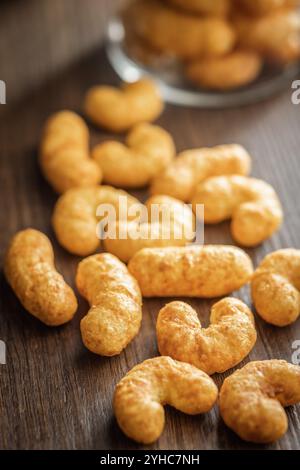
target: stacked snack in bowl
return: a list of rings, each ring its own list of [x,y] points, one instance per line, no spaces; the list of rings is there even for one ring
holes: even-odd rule
[[[128,55],[142,63],[154,66],[170,61],[177,62],[183,75],[187,81],[201,88],[212,90],[233,90],[254,82],[260,75],[265,64],[281,68],[300,59],[300,29],[299,0],[132,0],[125,8],[122,16],[125,29],[125,39]]]

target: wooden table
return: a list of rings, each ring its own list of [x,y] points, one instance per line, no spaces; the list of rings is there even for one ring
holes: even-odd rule
[[[144,302],[142,330],[139,335],[119,357],[102,358],[92,354],[82,344],[79,329],[80,318],[87,312],[87,304],[79,296],[79,310],[74,320],[66,326],[53,329],[46,327],[25,312],[1,275],[1,315],[0,338],[7,344],[7,365],[0,365],[0,414],[1,418],[0,447],[12,449],[135,449],[138,445],[124,437],[118,428],[112,412],[112,396],[115,384],[131,367],[147,358],[157,355],[155,324],[157,314],[165,300],[148,300]],[[54,243],[57,265],[68,281],[74,286],[74,275],[79,258],[70,255],[59,246],[52,231],[50,219],[56,196],[42,177],[37,162],[37,146],[43,121],[51,112],[65,108],[80,110],[85,90],[94,83],[117,83],[118,79],[111,70],[102,51],[97,51],[18,105],[2,107],[0,136],[1,156],[1,256],[12,234],[18,230],[30,226],[46,232]],[[300,158],[299,106],[291,105],[291,90],[287,91],[279,96],[263,103],[242,108],[223,111],[210,111],[186,109],[168,106],[158,122],[174,135],[178,150],[200,146],[210,146],[223,143],[238,142],[246,146],[254,157],[253,175],[266,180],[273,184],[281,198],[285,211],[285,222],[280,232],[258,248],[248,251],[256,265],[268,252],[285,247],[300,247],[300,209],[299,200]],[[224,426],[216,405],[211,412],[199,417],[190,417],[170,409],[166,410],[166,428],[159,441],[149,448],[156,449],[297,449],[300,443],[300,405],[288,409],[289,431],[279,442],[270,446],[256,446],[244,443]],[[254,349],[242,365],[251,360],[274,358],[281,358],[291,361],[293,341],[300,339],[300,321],[282,330],[268,325],[256,317],[258,340]],[[205,243],[232,243],[228,222],[217,226],[206,228]],[[203,323],[207,325],[212,301],[192,300],[191,304],[196,307]],[[93,142],[105,140],[109,134],[93,129]],[[249,289],[247,287],[234,294],[250,304]],[[219,387],[231,371],[214,377]],[[144,198],[145,192],[137,193]]]

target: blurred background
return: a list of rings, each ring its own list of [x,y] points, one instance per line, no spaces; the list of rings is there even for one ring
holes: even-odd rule
[[[165,100],[174,104],[206,108],[221,108],[251,104],[266,98],[288,87],[293,78],[300,75],[299,61],[300,57],[300,0],[130,0],[121,13],[110,21],[107,36],[107,54],[114,69],[124,81],[134,81],[146,73],[154,77],[159,84]]]
[[[197,91],[204,86],[204,93],[200,98],[199,104],[205,104],[207,93],[211,87],[225,92],[231,89],[223,78],[222,83],[216,76],[219,65],[211,61],[207,72],[208,60],[197,55],[197,46],[202,20],[212,19],[209,27],[212,47],[219,43],[217,50],[211,51],[213,57],[221,58],[247,51],[247,57],[230,59],[226,67],[241,76],[233,89],[253,84],[276,90],[285,86],[284,75],[290,80],[294,73],[289,67],[300,59],[300,18],[296,11],[299,0],[212,0],[214,7],[208,1],[201,2],[174,0],[131,0],[132,7],[127,9],[118,25],[123,28],[124,38],[120,39],[120,30],[111,23],[109,36],[111,41],[109,56],[114,68],[123,79],[137,79],[138,75],[132,76],[131,62],[137,65],[135,73],[151,72],[165,84],[185,89],[195,86]],[[9,102],[14,102],[93,50],[99,49],[108,27],[109,18],[129,0],[1,0],[0,5],[0,79],[6,83]],[[238,96],[231,104],[251,102],[260,97],[254,88],[253,96],[248,94],[246,100]],[[207,86],[207,74],[214,72],[217,86]],[[195,96],[189,102],[185,99],[180,100],[186,104],[193,104]],[[262,90],[260,95],[265,97],[269,90]],[[194,5],[205,5],[199,12]],[[219,104],[227,103],[216,98]],[[161,23],[164,29],[160,34]],[[184,50],[188,44],[188,53]],[[279,86],[274,83],[277,78]],[[260,12],[259,5],[264,7]],[[224,38],[220,39],[222,31]]]
[[[7,96],[10,103],[20,98],[73,62],[83,56],[90,50],[99,46],[107,26],[108,17],[122,4],[122,0],[1,0],[0,5],[0,79],[5,81],[7,85]]]

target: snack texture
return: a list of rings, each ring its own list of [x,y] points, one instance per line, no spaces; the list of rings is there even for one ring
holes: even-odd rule
[[[18,232],[12,239],[6,253],[4,264],[4,272],[7,280],[14,292],[25,309],[35,317],[47,325],[52,326],[56,326],[64,324],[72,319],[77,309],[77,301],[74,293],[70,286],[67,285],[62,276],[55,270],[53,248],[47,236],[40,232],[30,228]]]
[[[136,252],[143,248],[152,247],[177,246],[184,246],[193,240],[195,233],[195,218],[191,208],[180,201],[168,196],[152,196],[146,202],[146,207],[148,214],[147,221],[123,221],[117,222],[111,236],[108,233],[103,243],[106,250],[116,256],[124,262],[128,262]],[[162,211],[157,214],[157,217],[153,215],[154,221],[151,220],[151,211],[155,204],[157,209]]]
[[[174,162],[166,168],[164,172],[153,180],[151,187],[151,194],[163,194],[168,195],[186,202],[190,202],[199,183],[210,177],[214,176],[235,174],[248,175],[251,168],[251,158],[247,151],[241,146],[237,144],[230,144],[208,148],[203,148],[188,150],[180,153]]]
[[[68,251],[73,254],[80,256],[86,256],[95,252],[100,247],[100,240],[97,234],[97,226],[101,217],[97,217],[97,208],[103,205],[109,205],[115,209],[117,220],[123,217],[130,219],[129,211],[133,206],[140,207],[139,201],[124,191],[108,186],[95,186],[87,188],[77,188],[69,190],[59,198],[55,206],[52,218],[52,224],[57,238],[60,244]],[[123,206],[127,204],[127,209]],[[103,212],[102,217],[105,217]]]
[[[186,66],[186,71],[187,77],[196,84],[204,88],[223,91],[234,89],[244,86],[254,81],[258,76],[261,71],[263,64],[261,56],[254,51],[244,50],[236,50],[224,56],[213,58],[208,58],[192,62]]]
[[[112,255],[106,253],[90,256],[79,263],[76,278],[76,284],[80,294],[90,303],[90,309],[86,315],[81,321],[80,326],[83,343],[90,351],[103,356],[113,356],[119,354],[137,334],[140,328],[142,315],[142,301],[140,291],[137,282],[129,273],[125,265]]]
[[[131,3],[126,12],[126,19],[131,23],[135,33],[145,41],[152,47],[167,54],[184,59],[191,59],[206,56],[216,56],[225,54],[231,50],[235,43],[236,37],[234,30],[231,26],[224,18],[212,17],[211,16],[203,17],[187,14],[183,12],[157,0],[139,0]]]
[[[296,321],[299,316],[300,312],[300,250],[292,249],[282,249],[267,255],[260,264],[254,273],[251,283],[252,297],[257,312],[265,321],[274,325],[283,327]]]
[[[262,17],[252,18],[238,13],[234,19],[234,23],[238,36],[239,44],[243,47],[251,49],[263,55],[268,61],[277,63],[280,65],[292,62],[298,60],[300,56],[300,15],[298,10],[285,9],[274,12]]]
[[[158,357],[144,361],[132,369],[126,375],[116,386],[113,403],[114,410],[117,421],[123,432],[130,438],[140,443],[149,444],[157,440],[163,431],[165,419],[163,406],[167,404],[187,414],[192,415],[208,412],[213,406],[217,399],[218,391],[216,386],[210,377],[198,369],[188,364],[176,361],[168,357]]]
[[[287,430],[288,426],[287,416],[283,408],[300,402],[300,367],[281,360],[252,361],[225,379],[220,391],[219,399],[220,413],[227,426],[233,430],[243,440],[256,443],[271,443],[281,438]]]
[[[158,348],[161,355],[167,355],[177,360],[189,363],[211,375],[217,372],[221,373],[237,365],[247,356],[254,346],[257,336],[252,312],[243,302],[234,298],[225,298],[214,305],[211,312],[210,325],[206,330],[202,328],[196,311],[186,303],[176,301],[168,304],[160,310],[157,321],[156,330],[157,334]]]
[[[273,188],[265,181],[254,178],[245,177],[238,175],[230,175],[210,178],[198,185],[192,201],[194,210],[197,204],[204,204],[204,219],[205,223],[213,224],[221,222],[225,220],[231,219],[231,230],[233,238],[241,245],[249,247],[255,246],[261,243],[272,235],[275,231],[279,229],[283,219],[283,214],[280,202]]]
[[[85,113],[94,124],[114,132],[123,132],[129,130],[138,123],[155,121],[162,112],[164,105],[157,86],[153,81],[147,78],[145,78],[133,83],[123,83],[120,89],[109,86],[94,86],[87,92],[84,103],[84,109]]]
[[[240,288],[248,282],[253,272],[252,262],[246,253],[240,249],[232,246],[214,245],[181,247],[145,248],[137,252],[130,261],[128,265],[129,270],[139,283],[143,297],[201,297],[208,298],[222,296]]]
[[[141,123],[136,125],[129,133],[126,140],[126,145],[116,141],[107,141],[96,146],[92,152],[92,156],[99,166],[103,174],[103,181],[116,187],[135,188],[139,188],[148,185],[152,179],[166,168],[172,161],[175,156],[175,146],[171,135],[166,131],[160,127],[145,123]]]
[[[81,187],[93,185],[100,183],[102,179],[102,173],[100,167],[90,158],[89,151],[89,131],[83,119],[77,114],[70,111],[62,111],[55,114],[49,118],[45,125],[40,148],[40,164],[43,174],[46,179],[56,192],[63,193],[69,189],[75,187]]]

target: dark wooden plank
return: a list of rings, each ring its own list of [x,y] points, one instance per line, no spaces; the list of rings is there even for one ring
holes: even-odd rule
[[[52,449],[136,449],[137,445],[124,437],[117,426],[112,411],[111,400],[115,384],[134,364],[157,354],[155,334],[155,322],[158,311],[166,303],[161,299],[145,301],[142,330],[139,335],[119,357],[108,359],[98,357],[88,352],[81,343],[79,322],[88,306],[81,298],[79,312],[71,323],[61,328],[49,329],[28,315],[20,305],[1,276],[1,305],[0,338],[7,343],[7,364],[0,367],[1,448]],[[71,68],[17,106],[1,108],[0,144],[1,148],[1,220],[1,260],[8,241],[14,232],[28,226],[36,227],[49,235],[54,244],[58,266],[72,286],[78,258],[68,254],[57,244],[50,225],[50,217],[56,196],[44,181],[38,169],[36,148],[44,119],[52,112],[63,108],[80,109],[84,92],[90,85],[98,82],[119,83],[108,64],[102,51],[98,51],[79,64]],[[275,98],[260,104],[224,111],[193,110],[168,106],[158,122],[174,135],[178,150],[187,148],[233,142],[244,144],[253,154],[254,162],[253,174],[271,182],[279,193],[285,209],[285,222],[281,231],[260,247],[248,251],[256,264],[270,251],[283,247],[300,247],[300,216],[299,195],[300,161],[299,106],[292,105],[290,90]],[[210,413],[200,417],[189,417],[168,408],[165,432],[150,449],[252,449],[261,447],[244,443],[224,426],[216,406]],[[300,339],[300,322],[282,329],[267,325],[257,317],[258,340],[255,348],[244,362],[257,359],[281,358],[291,361],[293,340]],[[289,432],[278,442],[263,449],[299,449],[300,406],[288,409]],[[214,227],[206,227],[205,243],[232,243],[227,223]],[[214,301],[192,300],[191,304],[197,309],[205,326],[208,322],[209,310]],[[104,140],[109,134],[93,129],[93,142]],[[234,294],[250,304],[249,287]],[[227,373],[215,376],[216,384],[221,385]],[[139,192],[140,197],[145,197],[145,192]]]
[[[9,85],[9,101],[19,99],[23,94],[34,89],[46,79],[62,70],[68,65],[77,60],[93,48],[98,48],[105,32],[108,17],[120,6],[123,0],[62,0],[29,0],[25,2],[21,0],[2,0],[0,7],[0,78]]]

